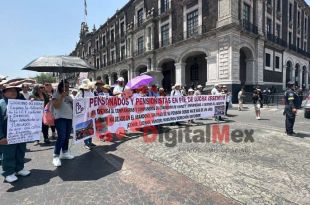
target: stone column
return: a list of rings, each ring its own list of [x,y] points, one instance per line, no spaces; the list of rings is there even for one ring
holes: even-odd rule
[[[262,10],[263,12],[263,0],[256,0],[256,16],[257,14],[256,21],[258,29],[258,33],[261,35],[263,35],[264,31],[263,33],[263,18],[264,18],[263,14]],[[254,2],[255,4],[255,1]]]
[[[247,59],[246,62],[246,82],[247,84],[251,84],[255,85],[256,83],[257,81],[258,83],[257,75],[255,75],[255,68],[254,70],[255,66],[255,60],[253,59]]]
[[[291,78],[290,80],[295,82],[296,81],[295,76],[295,72],[296,68],[294,66],[291,70],[291,76],[290,74]]]
[[[302,83],[303,79],[302,81],[303,77],[303,69],[301,66],[299,69],[299,86],[302,87]]]
[[[152,23],[151,28],[150,32],[151,30],[150,39],[150,49],[153,50],[154,50],[154,26]]]
[[[239,6],[236,0],[219,0],[218,3],[218,18],[217,27],[220,27],[231,24],[232,23],[238,23],[239,25],[239,20],[238,16],[239,10]]]
[[[218,80],[218,76],[217,61],[217,56],[208,56],[206,57],[207,65],[207,81],[208,83],[217,81]]]
[[[185,86],[186,84],[185,71],[186,63],[175,63],[175,70],[176,84],[181,84],[179,85]]]
[[[305,76],[306,76],[305,82],[306,86],[306,90],[309,90],[309,79],[310,75],[309,68],[307,68]]]
[[[287,65],[284,64],[283,67],[283,78],[282,87],[284,91],[286,88],[286,82],[287,84],[286,79]]]

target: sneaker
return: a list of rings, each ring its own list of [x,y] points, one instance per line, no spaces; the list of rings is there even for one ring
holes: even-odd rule
[[[258,120],[262,119],[260,118],[262,117],[257,117]]]
[[[54,157],[53,160],[53,165],[56,167],[60,167],[61,165],[61,161],[59,157]]]
[[[75,157],[68,152],[64,153],[63,152],[60,158],[63,159],[70,160],[74,158]]]
[[[95,147],[98,146],[92,143],[88,146],[93,147]]]
[[[15,174],[13,174],[5,177],[5,181],[9,183],[12,183],[18,180],[18,179]]]
[[[35,146],[39,145],[39,141],[35,141],[33,145]]]
[[[86,145],[85,143],[84,147],[85,149],[90,150],[91,150],[92,147],[90,145]]]
[[[18,172],[17,171],[17,175],[25,177],[26,176],[30,175],[30,171],[24,169],[22,170]]]

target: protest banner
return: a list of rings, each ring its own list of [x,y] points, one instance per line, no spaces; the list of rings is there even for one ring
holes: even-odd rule
[[[101,96],[90,98],[75,99],[73,105],[73,117],[74,141],[77,143],[88,138],[111,133],[125,133],[125,130],[133,131],[138,128],[181,121],[186,121],[194,119],[205,118],[224,115],[226,106],[225,95],[212,96],[212,95],[190,96],[152,97],[130,98],[108,97]]]
[[[40,139],[42,128],[42,122],[43,110],[44,102],[40,101],[12,100],[8,100],[7,113],[8,117],[7,130],[7,138],[8,144],[14,144],[34,141]]]

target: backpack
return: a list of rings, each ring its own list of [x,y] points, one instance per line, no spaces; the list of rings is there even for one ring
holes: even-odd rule
[[[50,102],[45,106],[43,114],[43,124],[50,126],[54,126],[55,124],[55,119],[51,108],[52,106],[51,102]]]

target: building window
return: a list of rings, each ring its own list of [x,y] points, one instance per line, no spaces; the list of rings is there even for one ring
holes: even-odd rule
[[[265,58],[266,63],[266,67],[270,67],[271,65],[271,55],[268,53],[266,53],[265,56],[266,60]]]
[[[277,24],[276,27],[276,35],[279,39],[281,36],[281,28],[280,24]]]
[[[198,10],[196,10],[188,14],[187,15],[187,37],[190,37],[195,35],[198,34]]]
[[[141,9],[137,12],[137,23],[139,27],[143,24],[143,16],[144,12],[143,14],[143,8]]]
[[[190,77],[191,81],[195,81],[199,80],[199,65],[196,63],[195,63],[191,66],[190,73]]]
[[[111,63],[114,64],[115,62],[115,51],[113,51],[115,50],[111,51]]]
[[[292,45],[292,32],[289,32],[289,45]]]
[[[307,51],[307,42],[304,42],[304,51]]]
[[[277,12],[281,12],[281,0],[277,0]]]
[[[121,60],[124,60],[125,58],[125,51],[126,47],[125,46],[121,46]]]
[[[297,48],[300,48],[300,38],[298,36],[297,41]]]
[[[307,34],[307,18],[305,18],[304,21],[304,33]]]
[[[123,37],[124,37],[125,33],[125,23],[123,22],[121,22],[120,27],[120,36]]]
[[[267,5],[272,6],[272,0],[267,0]]]
[[[96,44],[96,48],[98,52],[99,49],[99,41],[97,39]]]
[[[107,64],[106,59],[106,55],[103,55],[103,66],[105,67]]]
[[[250,19],[251,16],[250,15],[251,8],[250,5],[249,5],[246,3],[244,3],[243,10],[243,20],[247,22],[248,24],[251,20]]]
[[[292,21],[292,4],[290,2],[289,7],[289,21]]]
[[[91,51],[91,46],[90,45],[88,49],[88,53],[90,56],[92,52]]]
[[[276,69],[280,69],[280,57],[278,56],[276,56],[275,61],[275,67]]]
[[[102,46],[105,47],[106,47],[106,38],[105,34],[102,38]]]
[[[161,13],[163,13],[167,11],[168,9],[169,11],[169,0],[161,0]]]
[[[110,36],[111,42],[114,42],[115,38],[115,33],[113,28],[110,33],[112,35]]]
[[[297,27],[300,28],[300,11],[298,11],[297,16]]]
[[[162,47],[168,46],[169,44],[169,24],[165,24],[167,25],[163,25],[161,28],[161,33],[162,43]]]
[[[145,38],[141,37],[139,38],[138,39],[138,54],[142,54],[144,51],[144,39]]]
[[[270,18],[267,18],[267,34],[271,34],[272,32],[272,22]]]
[[[100,63],[100,59],[99,58],[95,59],[97,60],[96,65],[97,69],[99,69]]]

